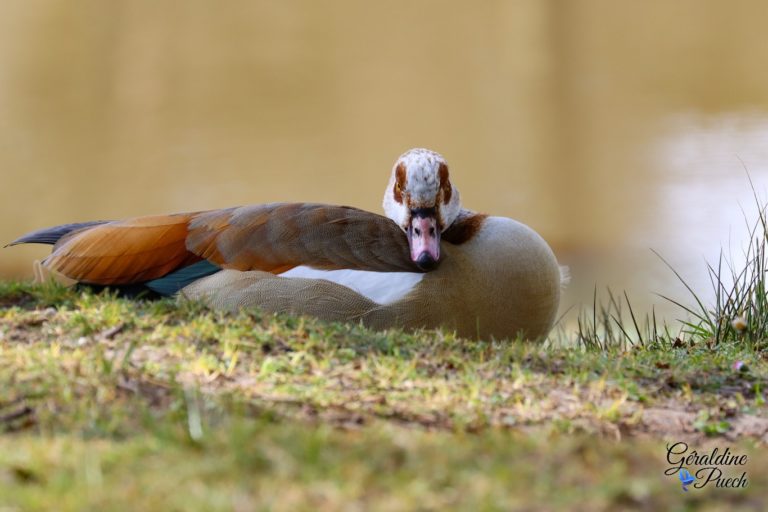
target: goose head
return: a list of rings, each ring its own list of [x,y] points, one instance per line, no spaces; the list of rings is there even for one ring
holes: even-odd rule
[[[448,166],[443,156],[433,151],[417,147],[408,151],[399,157],[394,165],[390,179],[384,195],[383,206],[386,216],[395,222],[406,234],[409,242],[411,259],[423,270],[429,270],[435,267],[440,258],[440,236],[455,220],[461,208],[459,192],[450,182]]]

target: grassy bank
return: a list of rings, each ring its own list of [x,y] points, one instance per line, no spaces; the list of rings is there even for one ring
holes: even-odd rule
[[[580,346],[466,341],[441,332],[373,332],[361,327],[252,313],[229,316],[173,301],[138,302],[57,287],[8,283],[0,288],[0,510],[81,510],[88,509],[249,510],[261,507],[284,510],[488,508],[606,510],[626,508],[679,509],[694,506],[760,510],[768,481],[768,412],[765,406],[768,358],[760,336],[688,336],[683,339],[660,336],[632,345],[617,333],[613,343],[606,334],[613,312],[582,327]],[[667,441],[685,441],[700,451],[717,446],[749,454],[748,489],[703,489],[683,494],[676,476],[664,476]]]

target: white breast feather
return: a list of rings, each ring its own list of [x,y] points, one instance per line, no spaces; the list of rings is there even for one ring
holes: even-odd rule
[[[323,279],[347,287],[381,305],[393,303],[403,298],[422,280],[425,274],[421,273],[399,272],[383,272],[352,270],[320,270],[305,266],[299,266],[279,275],[283,277],[292,278],[300,278]]]

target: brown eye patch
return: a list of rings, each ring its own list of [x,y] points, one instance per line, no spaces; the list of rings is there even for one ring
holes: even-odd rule
[[[449,171],[447,166],[444,162],[439,165],[439,171],[440,187],[443,192],[443,199],[446,204],[450,201],[452,194],[452,188],[451,184],[449,180]]]
[[[396,178],[393,192],[396,202],[402,204],[403,200],[402,193],[405,187],[406,177],[406,171],[404,163],[401,162],[397,165],[396,170]]]

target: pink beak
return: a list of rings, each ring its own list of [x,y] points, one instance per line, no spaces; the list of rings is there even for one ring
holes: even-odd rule
[[[435,218],[428,216],[414,216],[408,229],[407,233],[410,247],[411,259],[423,270],[430,270],[435,267],[440,258],[440,230]]]

